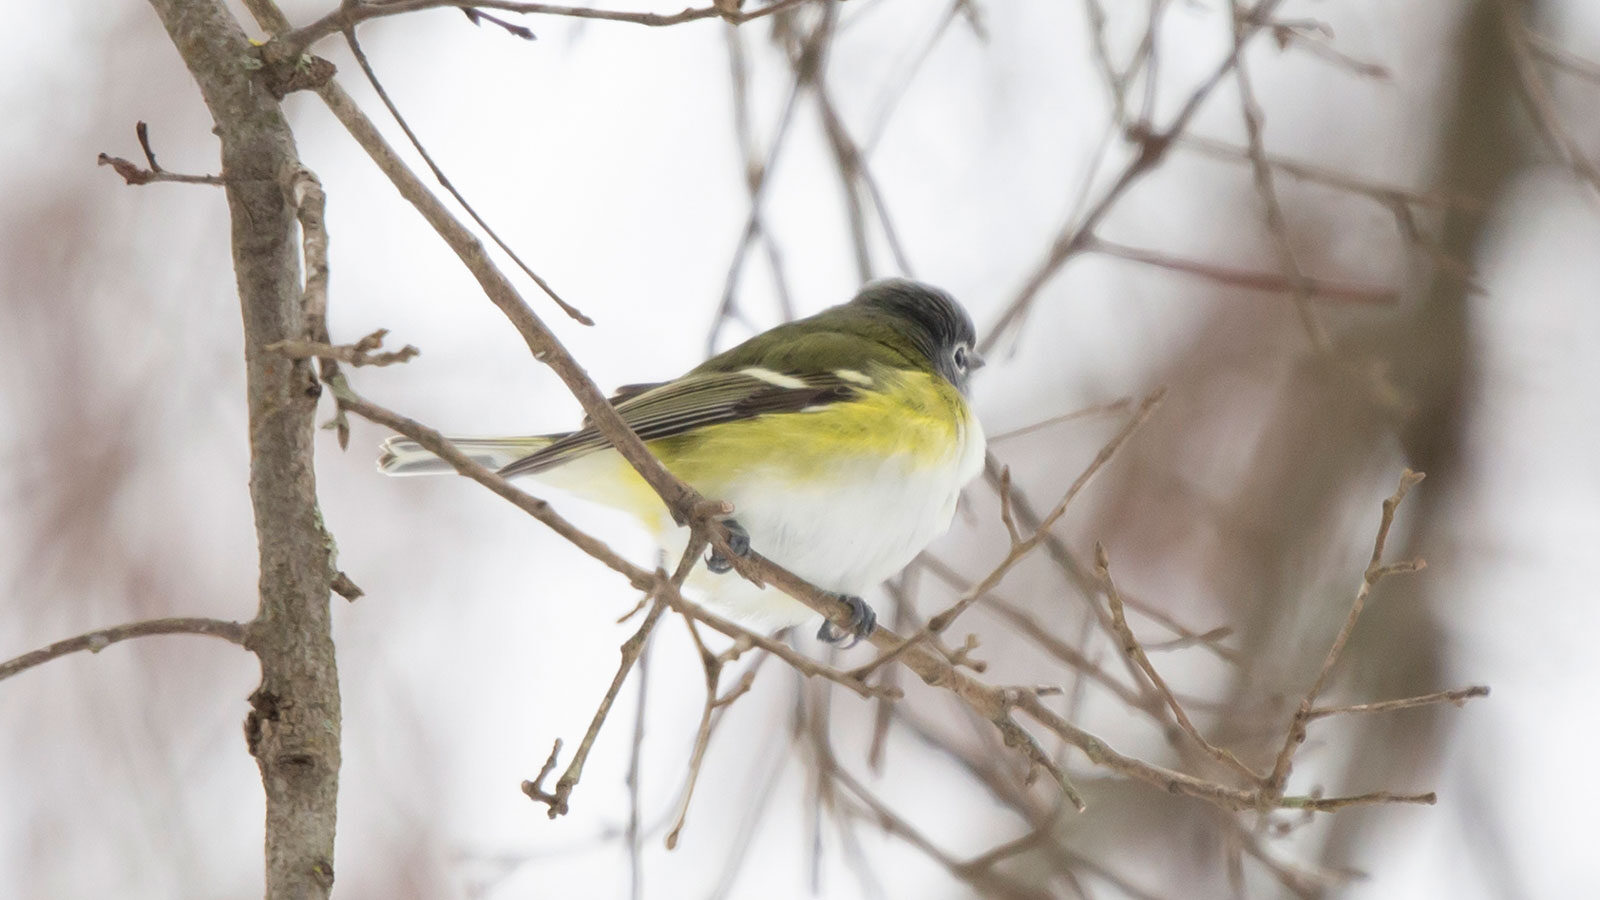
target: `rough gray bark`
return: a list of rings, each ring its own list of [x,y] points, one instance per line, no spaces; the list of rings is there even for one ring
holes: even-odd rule
[[[295,212],[284,185],[300,167],[292,136],[277,100],[253,77],[255,57],[242,29],[223,5],[215,0],[150,0],[195,80],[216,123],[230,212],[235,271],[242,310],[246,353],[251,462],[250,486],[260,553],[260,605],[248,644],[260,659],[263,674],[244,730],[261,772],[266,798],[266,895],[270,898],[326,897],[332,884],[340,730],[338,679],[330,628],[329,595],[334,573],[332,540],[322,526],[317,503],[312,451],[318,387],[309,362],[288,360],[263,349],[275,341],[305,338]]]

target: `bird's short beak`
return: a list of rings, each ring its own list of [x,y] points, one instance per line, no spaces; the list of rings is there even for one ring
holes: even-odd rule
[[[968,373],[975,372],[983,367],[986,363],[983,357],[975,350],[970,350],[968,356]]]

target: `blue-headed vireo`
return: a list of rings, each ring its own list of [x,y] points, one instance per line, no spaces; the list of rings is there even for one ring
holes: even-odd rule
[[[971,319],[947,293],[927,285],[899,279],[871,282],[850,302],[768,330],[712,358],[672,381],[624,386],[611,400],[620,415],[670,471],[707,497],[731,502],[735,513],[726,523],[736,539],[816,585],[840,595],[858,614],[849,633],[824,622],[818,636],[825,640],[860,639],[873,629],[874,614],[859,596],[903,568],[923,547],[949,527],[961,489],[981,470],[986,438],[964,397],[969,376],[980,366]],[[506,476],[521,475],[638,516],[673,558],[686,547],[687,529],[676,526],[659,498],[594,427],[539,436],[451,439],[465,454]],[[728,571],[729,563],[714,553],[685,583],[690,595],[754,625],[776,628],[799,624],[813,613],[777,589],[763,589]],[[450,472],[450,466],[406,438],[385,441],[379,467],[391,476]]]

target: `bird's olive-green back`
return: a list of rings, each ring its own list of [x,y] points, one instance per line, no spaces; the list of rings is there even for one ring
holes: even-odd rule
[[[691,374],[729,372],[755,366],[786,374],[799,375],[831,372],[838,369],[860,370],[874,363],[891,367],[928,371],[933,367],[893,317],[875,309],[848,304],[831,308],[812,316],[777,326],[709,359],[692,370]]]
[[[625,386],[611,400],[626,423],[645,441],[678,437],[720,424],[775,414],[808,411],[859,398],[863,391],[884,390],[886,385],[874,382],[874,374],[884,370],[909,371],[949,380],[949,376],[932,357],[943,354],[945,340],[970,340],[971,324],[950,298],[909,282],[889,281],[870,286],[851,302],[768,330],[712,358],[670,382]],[[567,435],[552,435],[550,444],[500,470],[503,475],[541,471],[610,445],[607,440],[588,425]]]

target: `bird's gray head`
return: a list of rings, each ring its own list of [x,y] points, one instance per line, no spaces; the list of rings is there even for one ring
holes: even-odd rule
[[[850,303],[874,309],[893,319],[898,331],[913,343],[943,377],[964,392],[970,375],[985,363],[974,348],[976,342],[974,325],[965,310],[947,293],[930,285],[906,279],[885,279],[868,283]]]

